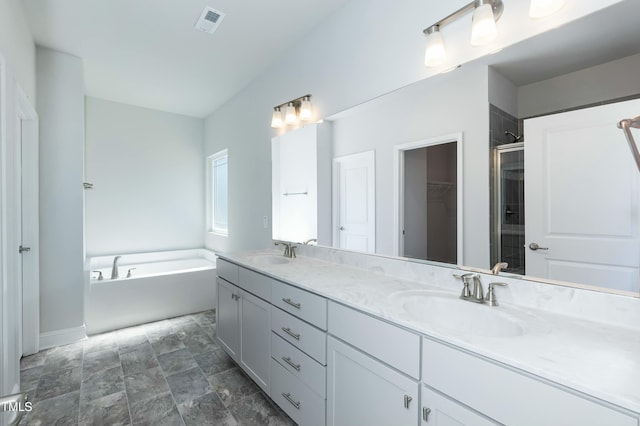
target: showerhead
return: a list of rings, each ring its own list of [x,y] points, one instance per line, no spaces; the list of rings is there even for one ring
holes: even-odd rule
[[[517,135],[512,132],[508,131],[505,131],[505,135],[510,135],[514,140],[511,142],[513,143],[522,141],[523,135]]]

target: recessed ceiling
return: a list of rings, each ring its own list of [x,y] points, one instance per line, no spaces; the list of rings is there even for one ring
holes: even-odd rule
[[[24,0],[28,20],[37,44],[77,56],[84,60],[85,83],[86,95],[139,106],[203,118],[215,110],[276,61],[303,36],[348,0],[303,1],[297,0],[106,0]],[[226,13],[225,19],[213,35],[196,30],[194,26],[206,5]]]

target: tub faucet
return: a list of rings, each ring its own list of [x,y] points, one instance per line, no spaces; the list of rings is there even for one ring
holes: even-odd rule
[[[115,256],[113,263],[111,277],[112,281],[114,279],[118,279],[119,277],[117,264],[121,256]]]
[[[504,269],[508,268],[508,263],[504,262],[497,262],[491,270],[492,274],[494,275],[498,275],[500,271],[504,270]]]

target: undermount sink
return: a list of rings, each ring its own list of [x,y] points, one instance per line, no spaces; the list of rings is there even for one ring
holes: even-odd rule
[[[284,264],[289,263],[289,259],[282,256],[274,255],[257,255],[249,257],[249,260],[254,263],[258,264],[267,265]]]
[[[422,323],[435,330],[439,330],[472,336],[487,337],[515,337],[525,334],[524,321],[504,312],[501,307],[491,307],[487,305],[464,301],[455,295],[433,291],[417,290],[398,293],[390,297],[394,304],[413,320]]]

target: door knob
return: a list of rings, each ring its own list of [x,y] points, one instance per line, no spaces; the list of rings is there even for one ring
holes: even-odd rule
[[[19,252],[20,254],[24,252],[28,252],[32,249],[29,247],[25,247],[21,245],[19,247]]]
[[[537,244],[538,243],[532,242],[534,243],[529,244],[529,249],[533,250],[531,251],[542,250],[548,250],[548,247],[542,247]]]
[[[345,229],[345,227],[344,226],[340,226],[339,230],[340,229],[342,231],[346,230]]]

